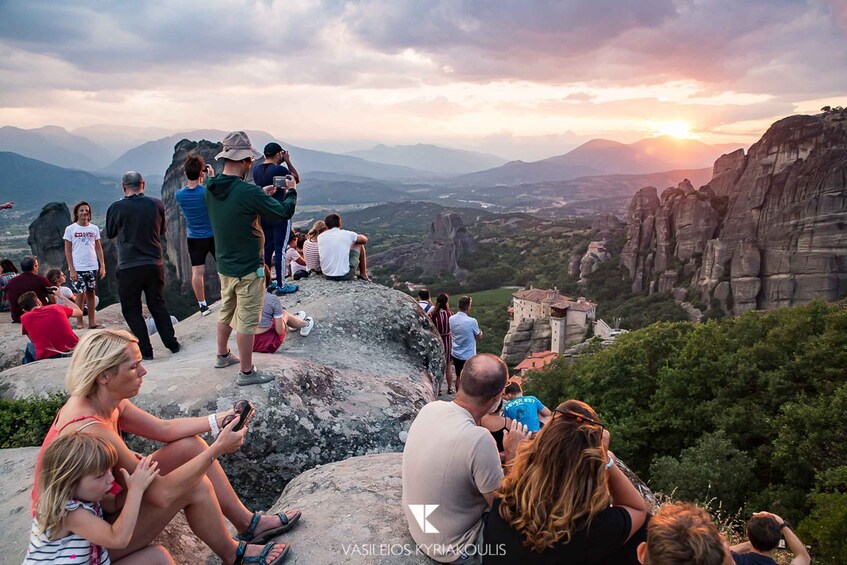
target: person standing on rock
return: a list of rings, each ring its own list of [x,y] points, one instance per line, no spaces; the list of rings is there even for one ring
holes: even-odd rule
[[[286,253],[291,230],[291,223],[290,218],[286,220],[276,220],[262,217],[260,222],[264,237],[264,264],[275,266],[276,280],[269,289],[272,292],[276,291],[277,295],[289,294],[296,291],[298,287],[285,282],[285,273]],[[257,186],[262,187],[272,185],[274,176],[293,176],[296,183],[300,182],[299,174],[291,162],[290,153],[284,149],[277,142],[269,142],[264,149],[264,161],[252,169],[252,177]],[[286,197],[286,190],[278,190],[273,196],[278,202],[283,203]]]
[[[324,218],[327,230],[317,237],[319,248],[321,271],[326,279],[339,281],[344,280],[352,280],[357,277],[363,280],[369,281],[367,266],[365,246],[368,241],[367,236],[351,231],[341,229],[341,218],[339,214],[333,213]]]
[[[206,190],[203,184],[205,175],[214,176],[211,166],[205,164],[201,156],[191,155],[185,160],[184,169],[187,180],[187,186],[175,192],[175,198],[183,213],[186,220],[187,232],[187,244],[192,272],[192,287],[202,315],[207,317],[211,312],[205,300],[205,292],[204,281],[206,256],[210,254],[215,259],[215,244],[214,235],[205,205],[205,194]]]
[[[259,217],[287,221],[294,215],[297,197],[296,185],[293,180],[287,182],[284,201],[280,202],[271,196],[277,191],[272,184],[261,188],[246,182],[254,158],[260,156],[253,149],[248,136],[242,131],[229,133],[223,141],[223,150],[215,157],[224,161],[223,173],[208,181],[205,202],[215,237],[218,271],[221,282],[221,304],[217,329],[217,346],[216,369],[240,363],[237,385],[263,384],[274,379],[273,375],[258,371],[252,363],[254,333],[259,324],[265,294],[263,252],[263,235],[259,225]],[[231,353],[227,343],[234,328],[239,357]]]
[[[449,324],[452,336],[452,348],[451,355],[455,370],[456,380],[456,389],[459,390],[462,371],[466,361],[476,354],[476,341],[482,338],[483,333],[480,329],[476,319],[468,316],[473,300],[467,296],[462,296],[458,302],[458,312],[450,317]]]
[[[502,391],[507,381],[508,369],[502,360],[492,354],[480,354],[467,360],[464,384],[452,402],[435,401],[424,406],[410,427],[403,452],[402,469],[402,502],[410,533],[420,550],[439,563],[482,564],[482,555],[496,550],[495,546],[480,547],[484,516],[491,506],[504,478],[499,451],[494,439],[487,429],[480,426],[481,419],[499,406]],[[527,433],[525,427],[513,422],[503,441],[507,463],[513,459]]]
[[[64,237],[64,250],[72,286],[75,293],[75,299],[80,311],[86,305],[90,330],[99,327],[96,322],[96,290],[97,280],[105,277],[106,272],[99,227],[91,223],[92,210],[87,202],[83,201],[76,204],[73,209],[74,223],[65,228]],[[83,329],[82,314],[77,321],[77,329]]]
[[[452,335],[450,329],[449,320],[452,315],[449,306],[449,295],[442,293],[437,296],[435,307],[429,310],[428,315],[432,320],[435,326],[443,345],[445,356],[445,375],[448,387],[447,394],[451,395],[455,393],[451,369]],[[441,388],[439,382],[439,388],[438,395],[441,396]]]
[[[112,204],[107,212],[106,221],[107,238],[117,239],[119,255],[117,274],[119,299],[122,313],[131,331],[138,339],[143,360],[153,360],[153,351],[142,312],[142,292],[164,345],[174,354],[180,351],[180,345],[177,340],[164,299],[164,271],[161,238],[166,232],[165,208],[161,200],[144,195],[145,182],[140,173],[131,170],[123,175],[122,184],[124,198]]]

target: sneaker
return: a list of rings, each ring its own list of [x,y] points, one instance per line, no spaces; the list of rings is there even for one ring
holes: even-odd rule
[[[239,372],[237,378],[237,385],[241,386],[245,386],[257,384],[263,384],[272,381],[276,378],[272,375],[258,371],[254,364],[250,373]]]
[[[310,316],[303,318],[307,325],[300,329],[300,335],[304,337],[309,335],[313,328],[315,323],[313,318]]]
[[[236,356],[230,351],[228,351],[227,355],[223,356],[219,355],[216,355],[215,368],[225,368],[232,365],[240,363],[240,359]]]
[[[200,311],[202,315],[203,316],[207,316],[212,313],[211,312],[209,306],[204,304],[200,306]]]
[[[272,282],[267,288],[267,292],[272,292],[276,291],[279,287],[277,283],[278,282]]]
[[[299,290],[299,286],[290,284],[285,282],[284,286],[278,288],[275,293],[278,296],[289,294],[293,293]]]
[[[302,311],[298,311],[293,314],[294,316],[299,318],[303,320],[305,320],[307,315],[306,316],[306,312],[301,310]]]
[[[171,351],[171,353],[175,354],[178,353],[181,349],[181,347],[179,343],[175,343],[177,344],[167,348]]]

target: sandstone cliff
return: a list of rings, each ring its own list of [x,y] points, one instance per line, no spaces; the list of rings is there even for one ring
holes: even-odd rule
[[[422,243],[403,245],[368,257],[369,268],[392,265],[419,266],[425,275],[437,276],[446,271],[462,280],[467,274],[459,268],[457,262],[461,255],[473,251],[476,246],[474,239],[468,231],[459,215],[450,211],[440,213],[431,224],[429,234]]]
[[[629,270],[633,292],[666,292],[677,286],[688,286],[699,291],[701,303],[708,305],[715,298],[722,308],[736,314],[752,309],[768,309],[807,303],[814,299],[835,300],[847,292],[847,151],[847,130],[843,122],[834,121],[831,116],[793,116],[776,122],[746,154],[738,150],[715,161],[712,182],[696,191],[687,181],[663,192],[660,200],[654,187],[644,188],[635,195],[629,209],[626,245],[622,253],[622,264]]]

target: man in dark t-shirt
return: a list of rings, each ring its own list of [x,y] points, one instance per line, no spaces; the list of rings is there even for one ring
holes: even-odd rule
[[[153,351],[142,312],[142,292],[164,345],[174,354],[180,349],[164,299],[164,272],[161,239],[166,229],[164,206],[161,200],[144,196],[145,181],[138,172],[128,171],[121,180],[125,198],[112,204],[106,214],[106,230],[108,238],[117,239],[119,254],[117,274],[119,296],[122,313],[130,329],[137,339],[144,360],[153,360]]]
[[[811,558],[803,543],[793,531],[788,523],[778,516],[768,512],[760,512],[753,515],[747,524],[746,533],[748,541],[731,547],[731,555],[735,565],[777,565],[772,556],[779,544],[780,539],[784,537],[789,548],[795,556],[790,565],[807,565],[811,564]]]
[[[266,265],[274,265],[276,272],[276,281],[268,289],[269,293],[277,290],[277,294],[287,294],[296,291],[298,286],[285,283],[285,253],[288,246],[288,240],[291,229],[291,220],[276,220],[261,218],[261,226],[264,236],[264,261]],[[274,177],[292,175],[298,184],[301,178],[291,162],[290,153],[283,149],[277,142],[269,142],[264,149],[264,161],[253,168],[252,175],[254,183],[260,187],[272,185]],[[281,203],[285,200],[286,190],[278,190],[273,197]]]
[[[26,292],[33,291],[42,304],[49,304],[55,302],[55,298],[49,290],[52,285],[46,278],[38,274],[39,265],[36,256],[24,256],[21,261],[21,273],[10,280],[6,287],[6,297],[10,304],[11,323],[20,323],[23,312],[18,303],[19,298]]]

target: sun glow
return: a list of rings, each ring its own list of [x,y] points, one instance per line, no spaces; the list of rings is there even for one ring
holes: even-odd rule
[[[666,135],[681,139],[690,139],[696,136],[690,131],[690,126],[687,121],[677,120],[679,121],[667,122],[661,122],[656,124],[655,129],[659,135]]]

